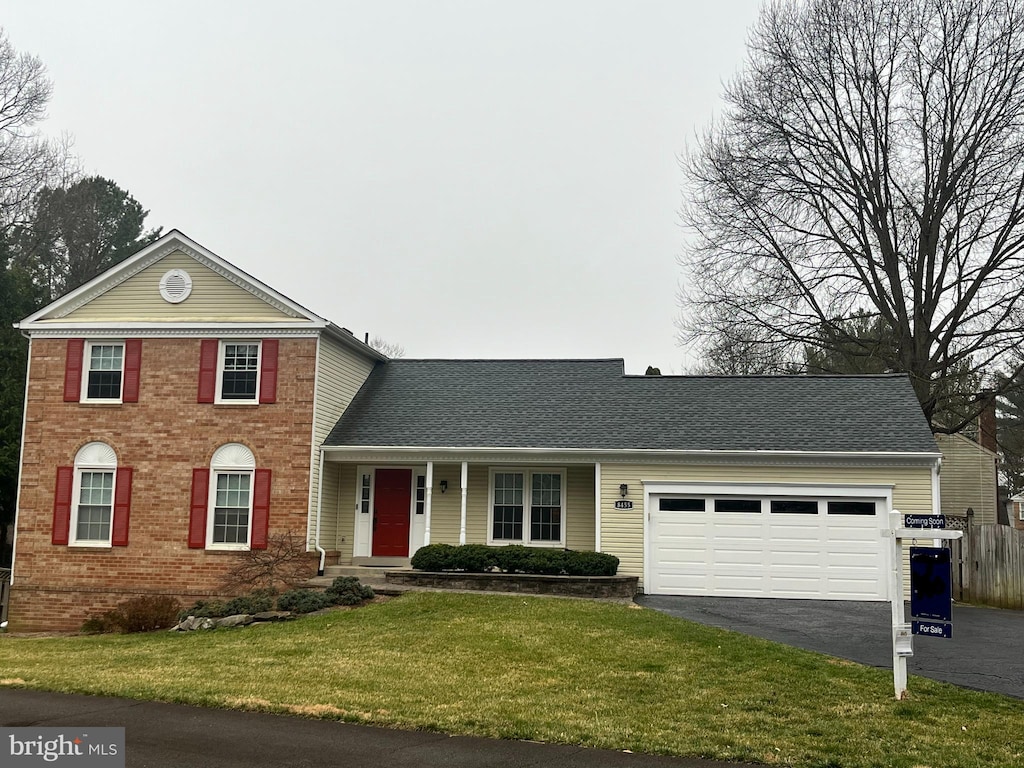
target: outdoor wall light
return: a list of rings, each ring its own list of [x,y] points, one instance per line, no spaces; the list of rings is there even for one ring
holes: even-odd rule
[[[620,484],[619,488],[620,496],[624,498],[627,496],[628,490],[628,484]]]
[[[440,483],[440,489],[442,494],[443,494],[447,491],[448,485],[448,481],[446,480],[441,480]]]

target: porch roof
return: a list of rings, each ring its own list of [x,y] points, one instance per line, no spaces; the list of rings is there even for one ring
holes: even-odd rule
[[[394,360],[378,363],[323,445],[328,446],[436,448],[532,448],[609,450],[768,451],[937,454],[938,449],[906,375],[709,377],[705,376],[626,376],[622,360]]]

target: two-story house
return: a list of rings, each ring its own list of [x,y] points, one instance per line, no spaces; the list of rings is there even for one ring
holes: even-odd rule
[[[311,575],[326,564],[404,563],[422,545],[434,542],[508,544],[606,551],[621,558],[620,573],[639,576],[642,590],[655,593],[884,600],[887,564],[880,534],[893,509],[922,515],[939,511],[939,452],[907,379],[903,376],[741,377],[627,376],[621,360],[389,360],[356,338],[235,267],[175,230],[19,324],[31,342],[9,619],[11,629],[77,628],[84,619],[138,594],[169,594],[187,602],[221,593],[224,572],[275,533],[296,532],[308,542]]]
[[[239,550],[265,547],[269,530],[306,532],[319,466],[319,447],[376,362],[385,358],[348,332],[324,320],[231,265],[175,230],[129,259],[24,320],[19,327],[31,339],[10,616],[13,626],[77,626],[86,617],[137,593],[169,592],[189,599],[215,593],[227,564]]]

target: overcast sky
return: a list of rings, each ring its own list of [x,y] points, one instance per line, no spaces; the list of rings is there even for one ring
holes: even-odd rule
[[[45,132],[70,132],[85,170],[113,179],[151,211],[147,225],[177,229],[300,303],[360,335],[367,331],[404,346],[408,357],[625,357],[627,371],[642,373],[649,364],[680,373],[686,354],[676,344],[674,324],[684,235],[677,222],[683,181],[676,158],[720,109],[721,86],[743,65],[745,35],[756,18],[760,0],[628,2],[200,2],[47,2],[8,1],[0,21],[15,48],[41,57],[55,85]]]

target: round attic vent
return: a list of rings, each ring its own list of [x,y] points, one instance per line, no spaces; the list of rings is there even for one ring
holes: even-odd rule
[[[162,298],[168,302],[174,304],[182,302],[189,297],[192,289],[192,281],[190,276],[186,271],[179,269],[171,269],[160,278],[159,288]]]

